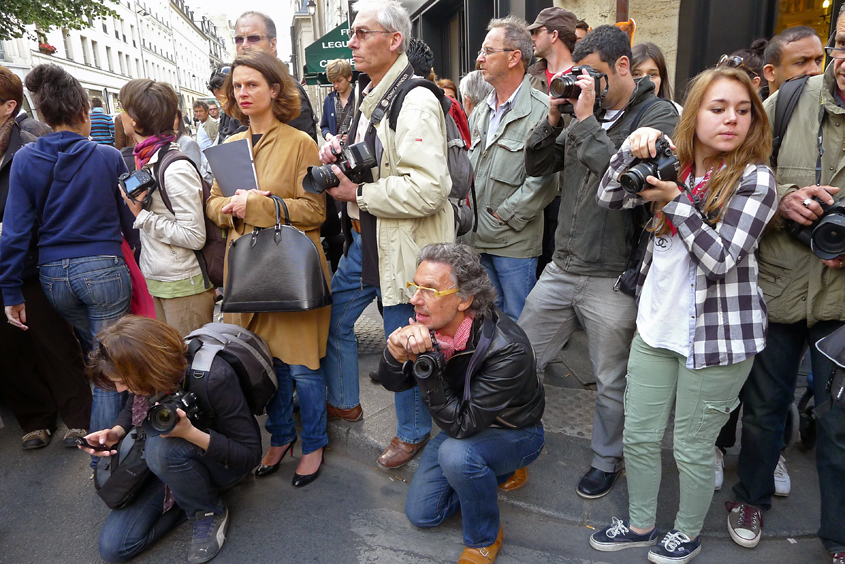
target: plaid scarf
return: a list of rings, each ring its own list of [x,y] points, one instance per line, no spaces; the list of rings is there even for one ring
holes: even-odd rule
[[[444,355],[447,361],[457,352],[465,349],[468,342],[474,317],[472,314],[467,314],[456,331],[454,336],[451,337],[435,331],[435,336],[440,347],[440,350]]]

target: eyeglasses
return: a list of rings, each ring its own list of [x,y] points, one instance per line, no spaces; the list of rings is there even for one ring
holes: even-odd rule
[[[418,285],[410,281],[406,283],[406,288],[410,289],[414,294],[418,291],[421,292],[424,299],[428,300],[448,295],[454,294],[459,292],[459,288],[455,288],[444,290],[438,290]]]
[[[512,52],[516,49],[510,49],[506,48],[502,49],[493,49],[484,47],[480,50],[477,55],[479,58],[483,56],[488,58],[491,54],[501,52]]]
[[[758,73],[757,73],[750,68],[744,64],[743,58],[738,56],[734,56],[722,55],[717,65],[717,67],[733,68],[746,70],[747,72],[752,74],[756,77],[759,77]]]
[[[391,34],[395,32],[380,30],[369,30],[358,28],[350,28],[350,36],[355,36],[359,41],[363,41],[367,38],[369,34],[379,33],[380,34]]]
[[[845,59],[845,46],[841,45],[839,40],[837,40],[836,35],[830,38],[827,46],[825,46],[825,50],[828,56],[834,59]]]
[[[535,29],[530,32],[532,37],[533,36],[541,32],[542,31],[547,31],[548,33],[548,28],[544,27],[546,26],[542,26],[540,27]]]
[[[256,44],[268,36],[264,35],[252,34],[254,35],[242,36],[235,36],[234,41],[236,45],[242,45],[245,41],[249,44]]]

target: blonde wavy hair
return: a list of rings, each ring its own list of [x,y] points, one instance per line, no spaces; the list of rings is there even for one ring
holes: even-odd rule
[[[745,168],[749,164],[765,164],[771,154],[772,140],[768,119],[763,108],[762,102],[750,78],[742,69],[718,67],[704,71],[695,77],[691,83],[686,100],[683,113],[676,127],[673,139],[682,170],[694,163],[698,114],[708,89],[718,80],[732,80],[741,84],[748,93],[751,103],[751,121],[746,138],[735,150],[717,156],[718,161],[725,165],[712,175],[701,208],[702,213],[715,223],[720,219],[726,204],[736,191]],[[656,218],[648,228],[658,236],[670,233],[668,221],[661,211],[664,204],[655,202],[652,207]]]

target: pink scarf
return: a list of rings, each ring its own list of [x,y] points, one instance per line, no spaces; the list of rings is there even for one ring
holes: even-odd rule
[[[134,147],[133,152],[136,168],[140,169],[145,166],[155,153],[164,145],[168,145],[176,140],[175,134],[166,136],[153,136],[148,138]]]
[[[468,314],[462,321],[456,331],[454,336],[451,337],[435,331],[435,337],[440,345],[440,350],[445,356],[447,361],[457,352],[465,349],[470,336],[474,315]]]

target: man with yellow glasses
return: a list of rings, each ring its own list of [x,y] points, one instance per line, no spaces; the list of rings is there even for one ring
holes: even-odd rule
[[[497,503],[497,484],[515,483],[511,490],[526,484],[527,466],[539,456],[545,442],[541,419],[544,409],[544,389],[538,377],[533,350],[524,331],[495,305],[496,293],[478,254],[465,244],[442,243],[425,246],[418,257],[414,280],[406,284],[414,293],[411,299],[415,316],[409,325],[396,329],[389,336],[379,368],[380,381],[386,389],[398,392],[418,387],[425,406],[442,432],[426,445],[406,499],[405,511],[412,525],[433,528],[461,510],[465,548],[459,559],[458,564],[493,563],[504,538]]]

